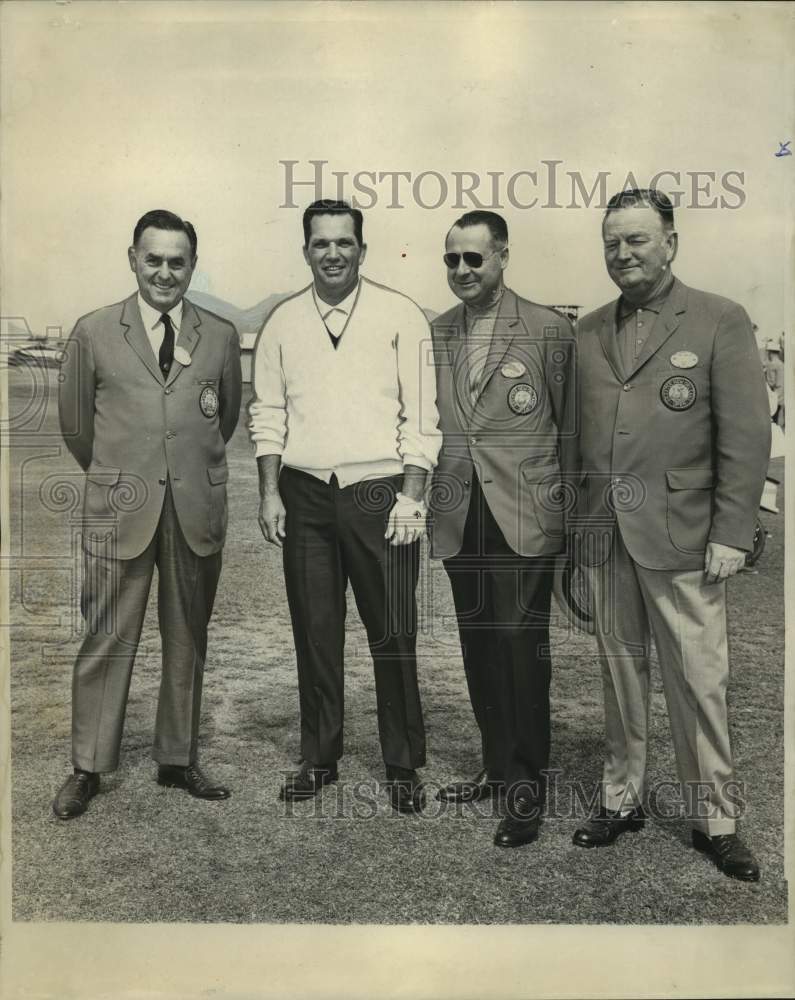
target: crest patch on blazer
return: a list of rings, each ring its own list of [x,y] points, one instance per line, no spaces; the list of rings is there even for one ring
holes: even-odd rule
[[[203,388],[200,395],[199,403],[201,411],[205,417],[212,418],[217,414],[219,406],[219,398],[216,389],[212,386],[208,385]]]
[[[694,352],[686,351],[679,351],[671,355],[670,360],[671,365],[677,368],[684,369],[695,367],[698,363],[698,357]]]
[[[526,374],[527,370],[524,364],[519,361],[509,361],[501,367],[501,373],[503,377],[511,379],[518,378]]]
[[[508,393],[507,400],[509,406],[513,413],[520,415],[529,413],[533,411],[537,405],[538,401],[538,395],[534,387],[528,383],[522,382],[513,386]]]
[[[661,388],[660,393],[662,401],[667,408],[677,411],[686,410],[693,406],[697,398],[697,389],[695,383],[689,378],[682,376],[674,376],[666,379]]]

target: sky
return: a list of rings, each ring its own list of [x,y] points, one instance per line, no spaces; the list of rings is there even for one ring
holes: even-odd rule
[[[588,190],[607,171],[608,194],[624,186],[629,171],[642,185],[661,170],[679,173],[658,186],[683,193],[677,217],[680,249],[674,270],[688,284],[740,300],[764,332],[787,329],[792,315],[792,197],[795,156],[774,155],[794,137],[791,4],[9,3],[2,5],[2,315],[24,317],[34,331],[61,326],[65,334],[79,315],[124,297],[136,288],[125,255],[135,220],[152,207],[168,207],[192,221],[200,235],[196,287],[247,308],[270,294],[307,285],[299,207],[288,207],[284,161],[295,161],[295,178],[313,178],[312,159],[325,161],[326,187],[299,186],[292,200],[303,207],[316,193],[335,196],[334,171],[345,174],[436,171],[452,189],[438,207],[422,207],[409,183],[400,180],[399,208],[391,204],[389,181],[376,185],[376,203],[365,210],[368,252],[364,273],[441,312],[454,303],[441,259],[445,232],[469,204],[456,208],[454,172],[503,175],[503,211],[510,228],[510,287],[539,303],[578,304],[586,311],[616,297],[604,269],[597,204],[571,206],[569,172],[581,174]],[[536,171],[539,203],[532,209],[505,202],[505,181],[520,171]],[[715,207],[693,207],[692,171],[715,172],[715,182],[695,200]],[[557,160],[558,207],[548,207],[547,161]],[[425,206],[440,195],[439,181],[430,172],[417,190]],[[530,201],[531,181],[525,174],[516,181],[515,200]]]

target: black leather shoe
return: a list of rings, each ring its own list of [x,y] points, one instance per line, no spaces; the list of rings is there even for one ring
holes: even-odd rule
[[[66,820],[77,817],[86,811],[90,799],[96,795],[100,786],[100,776],[96,773],[75,769],[74,773],[66,780],[59,790],[52,806],[55,815],[62,820]]]
[[[214,784],[205,776],[197,764],[193,763],[187,766],[165,765],[159,765],[157,781],[160,786],[181,788],[188,791],[191,796],[198,798],[212,800],[221,800],[228,799],[231,793],[225,786]]]
[[[475,802],[499,796],[502,792],[503,786],[501,782],[493,782],[489,780],[487,770],[483,769],[473,780],[453,783],[438,790],[436,798],[441,801],[465,803],[470,802]]]
[[[309,762],[304,762],[298,772],[287,777],[280,791],[280,800],[302,800],[312,798],[320,791],[323,786],[338,780],[338,772],[336,763],[325,765],[314,765]]]
[[[388,767],[386,786],[392,808],[399,813],[416,813],[422,810],[424,803],[424,790],[416,770],[392,767]]]
[[[494,839],[495,846],[506,847],[517,847],[532,842],[537,838],[540,824],[540,808],[537,803],[527,798],[519,797],[508,805],[507,813],[501,821],[497,828]]]
[[[760,875],[759,867],[751,852],[743,842],[734,834],[718,835],[710,837],[698,830],[692,830],[692,842],[695,849],[710,856],[720,871],[730,877],[746,881],[759,881]]]
[[[640,830],[644,825],[645,819],[642,808],[636,807],[625,815],[607,810],[602,807],[598,812],[587,820],[584,825],[576,830],[573,836],[573,841],[575,845],[588,848],[606,846],[612,844],[623,832]]]

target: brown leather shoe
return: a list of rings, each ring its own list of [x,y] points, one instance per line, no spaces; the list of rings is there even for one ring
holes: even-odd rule
[[[324,765],[315,765],[310,762],[304,761],[300,770],[292,775],[288,775],[280,791],[280,799],[290,801],[303,800],[311,798],[318,794],[322,787],[338,780],[338,772],[336,763]]]
[[[692,844],[695,849],[710,856],[720,871],[730,877],[745,881],[759,881],[760,875],[759,866],[751,852],[736,834],[717,835],[711,837],[697,830],[692,830]]]
[[[203,773],[196,762],[187,766],[159,765],[157,781],[160,786],[181,788],[188,791],[191,796],[209,800],[224,800],[229,798],[231,793],[227,787],[212,783]]]
[[[75,769],[74,773],[66,780],[59,790],[52,806],[54,814],[61,820],[66,820],[77,817],[86,811],[90,799],[96,795],[100,786],[100,776],[96,773]]]
[[[636,807],[625,815],[600,808],[598,812],[587,820],[584,825],[576,830],[573,836],[573,841],[575,845],[588,848],[606,846],[611,844],[624,832],[640,830],[644,825],[645,818],[641,807]]]

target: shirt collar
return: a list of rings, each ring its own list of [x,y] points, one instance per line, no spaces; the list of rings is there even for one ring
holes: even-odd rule
[[[647,302],[642,304],[634,304],[625,299],[622,295],[619,301],[619,315],[622,320],[641,309],[645,311],[652,311],[658,315],[669,295],[674,283],[674,275],[669,271],[669,277],[665,284],[659,293]]]
[[[161,320],[162,312],[154,308],[145,301],[140,292],[138,292],[137,297],[138,304],[144,326],[147,330],[152,331]],[[175,331],[180,331],[183,309],[183,300],[181,299],[168,313]]]
[[[464,304],[467,317],[473,320],[480,318],[490,317],[498,313],[502,303],[507,288],[503,287],[497,299],[484,309],[473,308],[466,303]]]
[[[359,281],[347,297],[336,305],[332,305],[326,302],[318,295],[314,283],[312,287],[312,293],[316,307],[322,318],[325,320],[331,312],[336,310],[346,315],[350,314],[353,308],[359,289]]]

